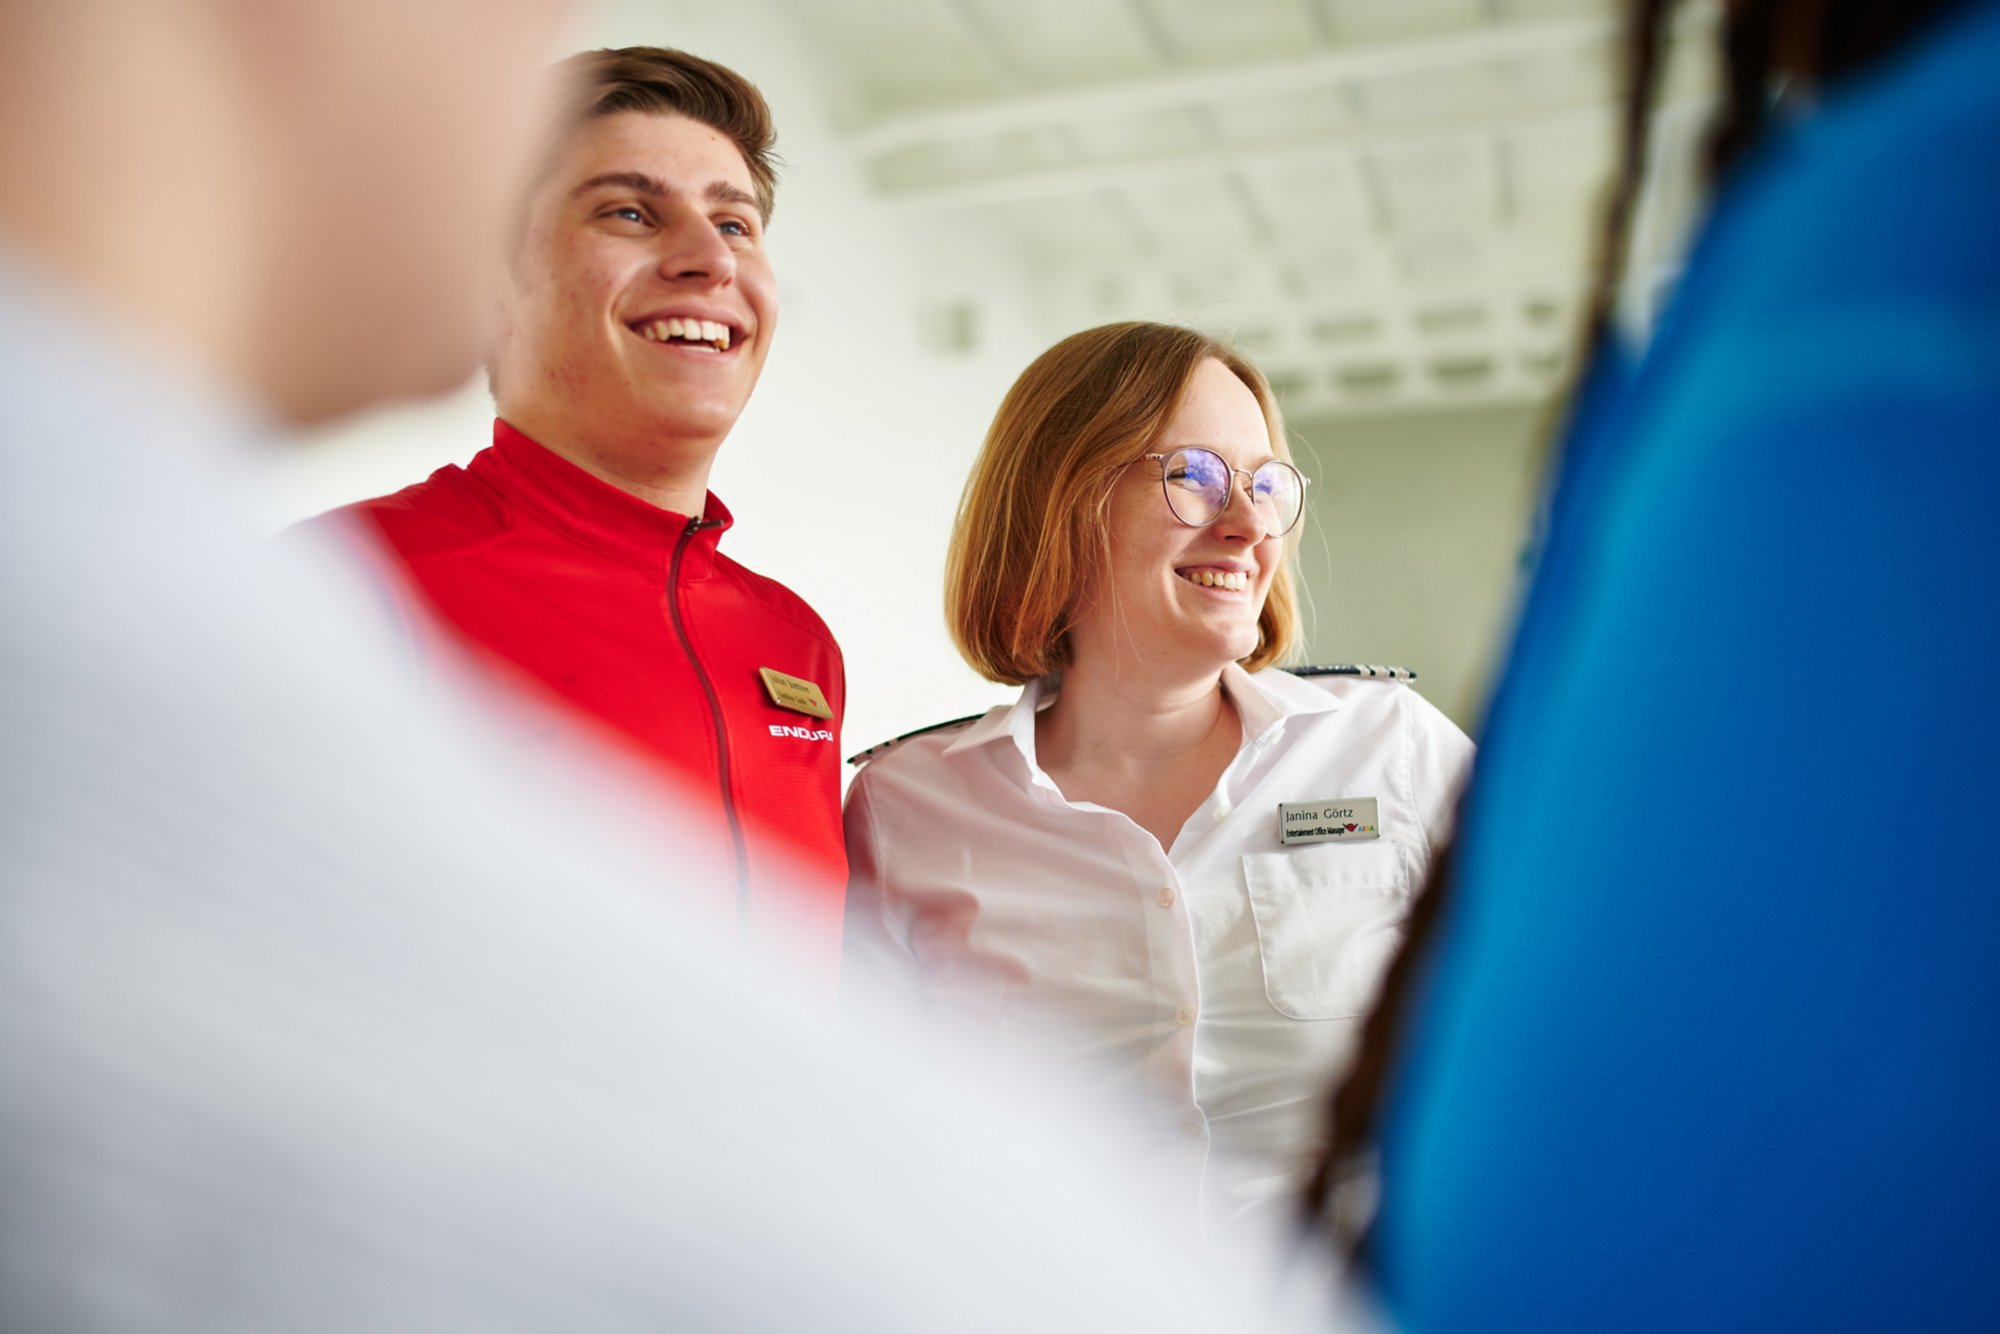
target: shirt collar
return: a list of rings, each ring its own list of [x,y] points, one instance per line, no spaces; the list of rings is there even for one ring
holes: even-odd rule
[[[477,455],[467,467],[545,525],[609,559],[652,572],[660,572],[689,528],[690,516],[663,509],[594,476],[524,434],[503,420],[495,419],[493,447]],[[706,494],[701,527],[686,544],[681,572],[683,579],[698,580],[710,573],[721,536],[734,522],[730,512],[712,492]]]
[[[1239,712],[1247,742],[1264,748],[1281,737],[1286,722],[1294,716],[1335,712],[1343,706],[1339,698],[1281,670],[1252,674],[1233,661],[1222,670],[1221,683]],[[943,753],[950,755],[1006,737],[1014,740],[1036,782],[1048,783],[1035,756],[1034,720],[1040,708],[1059,693],[1060,675],[1052,674],[1028,683],[1013,705],[997,705],[960,735]]]
[[[1295,716],[1337,711],[1343,704],[1338,697],[1286,672],[1275,670],[1252,674],[1233,661],[1222,672],[1222,685],[1236,706],[1248,741],[1260,747],[1268,746],[1280,737],[1288,720]]]
[[[996,705],[955,739],[944,753],[953,754],[1005,737],[1014,738],[1034,772],[1040,773],[1034,757],[1034,719],[1041,705],[1054,697],[1059,689],[1059,674],[1051,674],[1027,683],[1013,705]]]

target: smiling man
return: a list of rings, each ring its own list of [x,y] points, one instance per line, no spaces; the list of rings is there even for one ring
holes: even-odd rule
[[[833,975],[845,865],[840,829],[837,737],[845,693],[841,653],[826,626],[798,596],[718,551],[732,515],[706,488],[711,464],[754,389],[776,328],[777,288],[764,242],[773,200],[772,125],[763,96],[735,72],[676,50],[631,48],[587,53],[566,63],[574,110],[527,205],[500,298],[491,378],[498,410],[493,443],[465,468],[445,467],[420,484],[346,510],[387,542],[421,601],[479,656],[556,698],[600,734],[678,779],[669,798],[732,859],[734,910],[751,933],[798,936]]]

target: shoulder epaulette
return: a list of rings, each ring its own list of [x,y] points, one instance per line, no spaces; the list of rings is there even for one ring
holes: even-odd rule
[[[848,758],[846,762],[857,767],[879,754],[904,741],[923,735],[977,720],[984,716],[983,712],[930,725],[910,731],[870,747]]]
[[[1374,664],[1329,664],[1325,665],[1303,665],[1283,668],[1286,672],[1302,677],[1345,676],[1403,681],[1413,681],[1418,674],[1413,670],[1398,666]]]

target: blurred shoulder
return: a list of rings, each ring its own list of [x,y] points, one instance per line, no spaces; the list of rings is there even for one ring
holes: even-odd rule
[[[452,554],[485,544],[505,534],[512,526],[512,512],[502,496],[472,473],[455,465],[446,465],[424,480],[391,493],[344,506],[307,521],[309,525],[359,528],[374,535],[407,561]]]

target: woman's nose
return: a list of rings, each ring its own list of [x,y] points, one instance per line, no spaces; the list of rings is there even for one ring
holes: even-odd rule
[[[1266,518],[1253,499],[1253,475],[1237,470],[1231,474],[1228,497],[1222,510],[1212,525],[1222,531],[1225,536],[1241,535],[1251,542],[1257,541],[1266,535]]]

